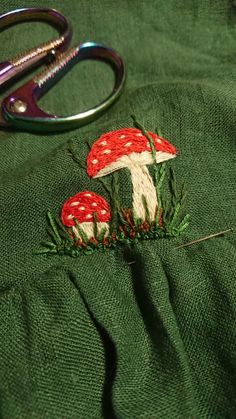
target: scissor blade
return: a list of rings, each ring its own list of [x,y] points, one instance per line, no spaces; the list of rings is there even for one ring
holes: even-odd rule
[[[9,58],[7,62],[0,63],[0,87],[8,81],[16,76],[20,75],[35,66],[40,64],[46,57],[50,58],[56,54],[54,53],[60,53],[66,49],[71,39],[72,33],[71,27],[66,18],[57,11],[53,9],[43,8],[22,8],[24,9],[19,9],[0,15],[0,31],[16,23],[33,20],[45,21],[59,28],[60,36],[41,44],[40,45],[29,50],[18,53],[15,57]]]
[[[16,75],[15,70],[11,63],[9,62],[4,62],[0,63],[0,90],[2,86],[6,84],[6,82],[13,78]],[[4,119],[2,109],[2,104],[3,100],[1,101],[0,102],[0,127],[5,127],[3,128],[10,127],[10,124]]]
[[[10,62],[3,62],[1,63],[0,64],[0,87],[13,77],[12,71],[13,67]]]

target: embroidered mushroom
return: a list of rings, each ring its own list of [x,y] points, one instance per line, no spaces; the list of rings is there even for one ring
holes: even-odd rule
[[[109,228],[108,223],[110,219],[110,212],[109,207],[106,201],[101,196],[94,193],[90,191],[84,191],[78,193],[67,200],[64,204],[61,211],[61,220],[63,224],[67,227],[71,227],[77,236],[80,237],[80,235],[75,225],[74,219],[77,219],[80,226],[86,234],[89,239],[94,237],[94,215],[96,212],[96,217],[98,233],[104,228],[107,230],[106,235],[108,234]]]
[[[145,219],[145,210],[142,197],[144,195],[146,199],[150,215],[150,219],[154,221],[157,207],[157,199],[156,190],[148,170],[147,165],[153,164],[153,157],[148,139],[144,136],[140,130],[133,128],[127,128],[109,132],[99,137],[92,146],[87,158],[87,172],[90,177],[96,178],[104,176],[122,168],[127,167],[130,171],[133,188],[133,208],[136,215],[140,218]],[[156,151],[156,162],[158,163],[166,161],[176,156],[176,151],[175,147],[165,140],[154,133],[147,132],[152,139],[154,147]]]

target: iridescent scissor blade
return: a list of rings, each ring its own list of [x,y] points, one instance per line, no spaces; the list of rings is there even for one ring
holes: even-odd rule
[[[112,49],[108,48],[103,45],[92,42],[87,42],[71,49],[58,55],[54,62],[37,75],[30,81],[7,97],[3,102],[2,107],[5,119],[13,126],[29,130],[46,131],[57,131],[74,128],[89,123],[100,115],[112,105],[118,98],[123,88],[125,80],[125,71],[123,62],[119,55]],[[112,67],[115,75],[115,82],[112,93],[103,101],[92,108],[80,113],[69,116],[58,116],[47,114],[37,106],[37,99],[50,89],[49,88],[77,63],[86,59],[92,59],[104,61]]]
[[[67,48],[70,42],[72,34],[72,29],[66,18],[57,11],[53,9],[43,8],[25,8],[23,9],[17,9],[0,16],[0,31],[7,27],[16,23],[34,20],[47,22],[59,29],[60,36],[27,51],[23,52],[12,58],[7,60],[6,62],[0,63],[0,87],[9,80],[18,75],[42,61],[46,56],[56,52],[61,52]]]

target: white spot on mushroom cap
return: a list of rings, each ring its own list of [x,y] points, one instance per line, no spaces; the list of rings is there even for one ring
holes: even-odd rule
[[[122,135],[118,138],[121,139],[125,138],[125,135]]]
[[[132,145],[132,142],[127,142],[124,146],[124,147],[128,147]]]
[[[85,207],[83,206],[81,206],[80,205],[79,210],[83,210],[81,211],[85,210]]]
[[[99,144],[100,146],[104,146],[107,145],[107,141],[105,140],[101,141]]]
[[[105,210],[101,210],[101,214],[106,214],[107,211]]]
[[[93,216],[91,214],[87,214],[85,218],[87,219],[91,219]]]
[[[71,214],[67,216],[67,219],[70,220],[74,218],[75,217]]]
[[[136,136],[138,137],[142,137],[144,135],[141,133],[137,133]]]
[[[99,162],[97,161],[99,160],[95,159],[90,162],[93,164],[95,164]]]
[[[91,205],[91,206],[96,207],[97,205],[96,201],[95,203],[94,201]]]
[[[104,153],[106,155],[111,153],[111,150],[110,149],[106,149],[103,151],[103,155]]]
[[[71,203],[70,206],[73,207],[78,205],[81,203],[79,201],[75,201]]]
[[[87,197],[91,197],[93,195],[89,193],[85,193],[84,196]]]
[[[162,141],[160,138],[156,138],[156,142],[160,143],[161,145]]]

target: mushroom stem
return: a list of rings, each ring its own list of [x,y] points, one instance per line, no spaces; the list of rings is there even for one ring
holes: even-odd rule
[[[94,237],[94,223],[92,222],[82,222],[84,223],[80,223],[80,226],[89,239],[93,237]],[[105,236],[107,236],[109,231],[109,227],[107,223],[103,222],[99,222],[97,223],[98,235],[104,227],[106,230]],[[76,227],[74,225],[72,228],[75,234],[78,238],[82,238],[81,237]]]
[[[156,190],[151,177],[148,170],[146,166],[141,166],[134,164],[129,166],[133,188],[133,208],[135,213],[138,218],[145,220],[145,208],[143,202],[142,196],[144,195],[146,199],[147,205],[149,212],[151,221],[155,220],[155,218],[158,202],[157,204],[157,199]]]

